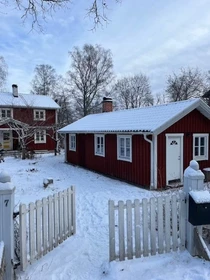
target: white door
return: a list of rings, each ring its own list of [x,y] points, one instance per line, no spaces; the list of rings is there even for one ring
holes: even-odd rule
[[[167,134],[166,149],[166,172],[167,184],[171,181],[175,181],[179,180],[182,181],[183,163],[183,135],[171,135]]]

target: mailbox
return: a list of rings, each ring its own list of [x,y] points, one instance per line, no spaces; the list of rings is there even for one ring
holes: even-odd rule
[[[210,193],[207,191],[191,191],[189,194],[189,213],[188,220],[191,224],[195,226],[204,225],[210,224]]]

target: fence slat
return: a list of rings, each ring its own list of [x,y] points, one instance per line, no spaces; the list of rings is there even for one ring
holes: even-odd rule
[[[53,248],[53,238],[54,234],[53,221],[53,199],[51,195],[48,198],[48,238],[49,246],[49,250],[50,252]]]
[[[153,196],[150,200],[150,224],[151,234],[150,238],[151,248],[151,255],[155,255],[156,253],[156,200]]]
[[[180,239],[180,250],[184,250],[185,248],[185,239],[186,223],[186,218],[187,208],[186,210],[187,205],[185,199],[186,199],[185,197],[185,193],[181,193],[180,198],[180,213],[179,218],[180,216],[179,223]]]
[[[71,206],[72,205],[71,211],[72,215],[72,224],[73,230],[72,234],[75,234],[76,232],[76,214],[75,199],[75,187],[73,186],[71,186],[71,190],[72,194],[71,196],[72,200]]]
[[[124,224],[124,203],[123,201],[119,201],[118,204],[118,227],[119,233],[119,259],[120,261],[125,260],[125,241]]]
[[[163,253],[163,197],[159,197],[157,198],[158,204],[158,253],[161,254]]]
[[[132,226],[132,204],[131,200],[127,200],[126,203],[126,218],[127,224],[126,222],[127,228],[127,257],[128,259],[132,259],[133,257],[133,246],[132,229],[133,229]]]
[[[166,196],[165,199],[165,252],[170,252],[171,246],[171,221],[170,223],[171,219],[171,211],[170,207],[171,199],[169,196]]]
[[[134,202],[134,220],[135,226],[134,224],[135,230],[135,257],[137,258],[141,257],[141,242],[140,225],[140,203],[138,199],[135,199]]]
[[[20,218],[20,258],[21,270],[24,271],[26,270],[28,264],[27,257],[27,246],[26,239],[27,241],[26,223],[26,205],[24,204],[20,204],[19,208]]]
[[[67,231],[68,226],[67,213],[68,215],[67,204],[67,192],[68,191],[64,190],[63,195],[63,209],[64,225],[64,231],[63,229],[64,235],[64,239],[65,241],[68,235],[68,229]]]
[[[59,216],[59,242],[60,244],[63,240],[63,197],[62,192],[59,192],[58,195],[58,200]]]
[[[114,205],[114,201],[110,200],[109,201],[109,245],[110,243],[109,250],[109,259],[110,261],[115,260],[115,216]]]
[[[42,252],[41,247],[42,249],[41,238],[41,214],[42,216],[41,209],[41,202],[42,201],[38,200],[36,202],[36,250],[37,254],[36,259],[38,259],[42,256]]]
[[[142,209],[143,225],[143,256],[147,256],[149,255],[148,238],[148,200],[145,198],[143,198],[142,203]]]
[[[58,207],[58,195],[57,193],[53,195],[54,203],[54,246],[57,247],[58,245],[59,228],[59,219],[58,210],[59,212]]]
[[[34,216],[35,218],[34,211],[34,203],[30,203],[29,206],[29,247],[30,263],[32,264],[35,258],[35,221]]]
[[[45,255],[46,254],[48,250],[47,249],[48,245],[47,238],[48,240],[47,235],[47,221],[48,223],[47,218],[47,200],[48,199],[44,198],[42,200],[42,231],[43,245],[42,243],[43,247],[43,255]]]
[[[172,198],[172,235],[173,247],[173,251],[176,251],[178,248],[178,243],[177,226],[177,200],[176,195],[173,195]]]

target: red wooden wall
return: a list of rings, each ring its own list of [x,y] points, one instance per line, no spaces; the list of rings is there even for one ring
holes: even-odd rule
[[[39,126],[39,125],[43,127],[46,126],[50,126],[55,124],[56,120],[56,110],[54,109],[47,109],[45,110],[46,114],[46,120],[44,121],[34,121],[33,118],[34,120],[33,108],[13,108],[13,118],[16,120],[26,123],[30,125]],[[33,141],[29,143],[27,148],[30,150],[54,150],[55,148],[55,141],[51,138],[53,137],[53,133],[52,129],[49,129],[45,131],[47,132],[45,133],[50,134],[46,136],[46,143],[41,143],[35,144]],[[16,139],[14,139],[13,142],[13,148],[16,149],[18,145]],[[4,128],[8,127],[7,125],[3,125],[2,128],[4,127]],[[52,137],[48,136],[51,135]],[[15,138],[17,137],[16,135]]]
[[[149,186],[150,182],[150,144],[146,141],[144,139],[142,135],[132,135],[132,163],[125,161],[117,160],[117,135],[113,134],[105,134],[105,157],[97,156],[94,155],[94,134],[77,134],[76,139],[76,151],[69,151],[69,139],[68,134],[66,139],[67,143],[67,161],[73,164],[79,165],[94,171],[126,181],[135,184],[143,186]]]
[[[193,133],[210,133],[210,121],[197,110],[196,109],[190,113],[179,121],[167,129],[158,136],[158,183],[159,187],[166,185],[166,138],[165,134],[170,133],[184,133],[183,142],[183,172],[189,166],[189,162],[193,159]],[[198,161],[201,171],[205,167],[210,167],[210,153],[209,155],[209,160]],[[210,148],[210,144],[209,147]]]

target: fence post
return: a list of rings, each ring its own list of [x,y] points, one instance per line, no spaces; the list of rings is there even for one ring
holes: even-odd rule
[[[194,241],[194,232],[195,226],[194,226],[188,222],[189,213],[189,192],[195,190],[196,191],[204,190],[204,174],[199,169],[199,165],[196,160],[191,160],[190,163],[189,167],[186,168],[184,172],[184,191],[186,194],[186,209],[187,213],[186,218],[186,247],[189,252],[192,256],[195,256],[196,252]]]
[[[4,280],[13,280],[14,278],[13,262],[14,248],[14,231],[13,226],[14,228],[13,221],[14,199],[14,192],[15,188],[11,182],[11,178],[10,177],[7,173],[1,171],[0,176],[0,241],[3,241],[5,246],[5,259],[6,269],[4,277]]]

